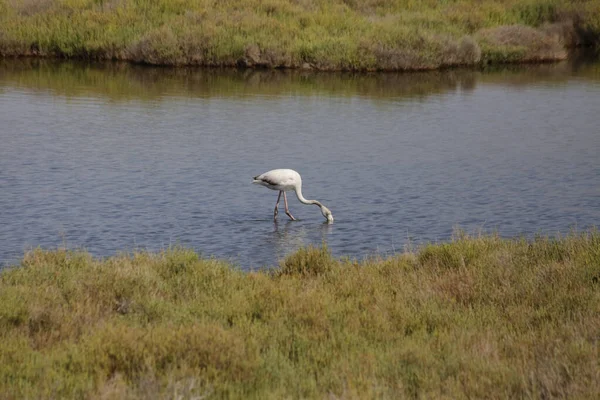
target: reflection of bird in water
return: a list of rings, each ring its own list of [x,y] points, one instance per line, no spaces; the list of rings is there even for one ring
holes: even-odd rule
[[[274,248],[275,246],[275,251],[278,257],[285,257],[286,255],[295,251],[302,247],[306,246],[307,234],[305,227],[292,224],[290,220],[283,224],[274,223],[274,229],[272,237]]]
[[[303,224],[301,225],[295,224],[288,220],[284,223],[275,222],[273,232],[270,236],[269,241],[273,246],[278,257],[284,257],[291,253],[296,251],[302,247],[306,247],[309,243],[318,244],[327,242],[327,235],[332,233],[333,224],[326,223],[320,224]]]
[[[253,183],[259,184],[273,190],[278,190],[279,194],[274,211],[274,219],[276,219],[278,212],[278,205],[283,192],[285,211],[291,220],[295,220],[295,219],[289,210],[287,202],[286,191],[293,190],[300,201],[304,204],[313,204],[320,207],[322,215],[326,218],[328,223],[333,223],[333,217],[331,211],[317,200],[308,200],[303,197],[301,189],[302,181],[300,174],[294,170],[288,169],[275,169],[254,177],[253,179]]]

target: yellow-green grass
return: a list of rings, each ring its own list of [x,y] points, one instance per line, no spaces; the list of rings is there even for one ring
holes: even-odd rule
[[[275,270],[244,272],[223,261],[199,257],[194,251],[175,248],[156,254],[139,252],[98,259],[83,251],[29,251],[19,265],[0,272],[0,397],[4,399],[41,398],[380,398],[561,398],[598,399],[600,391],[600,233],[594,231],[560,238],[503,239],[496,236],[458,237],[447,243],[429,245],[385,259],[374,258],[361,261],[333,258],[326,248],[305,248],[289,256]]]
[[[311,68],[327,70],[418,70],[463,65],[479,65],[491,63],[541,61],[566,58],[566,47],[598,44],[600,36],[600,2],[596,0],[498,0],[491,1],[457,0],[453,1],[381,0],[138,0],[0,0],[0,55],[27,55],[124,60],[161,65],[256,66],[275,68]]]

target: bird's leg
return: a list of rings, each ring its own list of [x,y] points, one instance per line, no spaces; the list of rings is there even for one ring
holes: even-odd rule
[[[286,194],[287,193],[283,192],[284,200],[285,210],[286,214],[290,217],[291,220],[296,220],[290,212],[288,208],[288,206]]]
[[[277,200],[274,211],[274,219],[275,221],[278,214],[278,207],[281,196],[281,195],[283,191],[279,191],[278,199]]]

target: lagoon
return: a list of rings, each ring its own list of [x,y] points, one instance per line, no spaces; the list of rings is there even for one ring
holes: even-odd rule
[[[26,250],[35,246],[81,248],[101,257],[139,249],[158,250],[181,244],[205,255],[231,260],[244,269],[272,266],[298,247],[326,243],[335,256],[362,257],[393,254],[421,243],[449,240],[457,227],[470,232],[496,232],[505,237],[560,234],[600,225],[600,62],[576,59],[556,64],[502,67],[482,71],[458,70],[403,74],[318,73],[307,71],[208,70],[189,68],[154,68],[115,63],[82,63],[19,59],[0,61],[0,266],[17,262]],[[251,177],[274,168],[293,168],[302,173],[304,197],[321,201],[334,212],[335,224],[326,225],[317,208],[302,205],[290,194],[290,208],[298,222],[289,222],[281,211],[278,223],[271,221],[277,193],[251,184]]]

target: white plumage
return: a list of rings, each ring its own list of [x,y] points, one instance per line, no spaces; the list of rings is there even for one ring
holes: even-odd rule
[[[319,206],[323,215],[329,223],[333,223],[333,217],[331,211],[317,200],[308,200],[303,197],[301,189],[302,185],[302,180],[300,174],[294,170],[288,169],[276,169],[264,173],[253,178],[253,183],[261,185],[273,190],[279,191],[279,195],[276,204],[274,212],[274,219],[276,219],[278,212],[278,207],[281,196],[283,193],[284,199],[285,210],[290,219],[295,220],[288,208],[286,193],[284,192],[293,190],[301,203],[306,204],[313,204]]]

